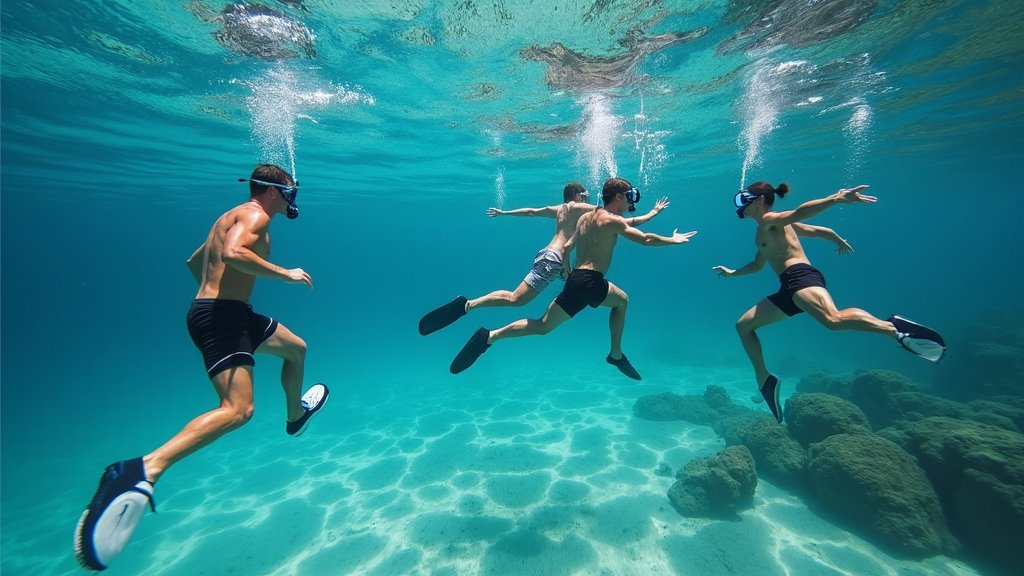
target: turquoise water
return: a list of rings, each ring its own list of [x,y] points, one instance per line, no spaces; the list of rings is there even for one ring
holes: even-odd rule
[[[258,359],[254,421],[172,468],[155,489],[159,513],[148,515],[110,574],[987,574],[984,558],[937,556],[921,561],[898,558],[821,515],[794,494],[761,480],[752,506],[737,523],[681,517],[664,497],[673,480],[653,473],[662,461],[674,469],[725,447],[710,427],[684,422],[649,422],[632,415],[636,398],[655,393],[702,394],[708,384],[721,385],[745,406],[755,384],[732,325],[741,313],[777,286],[770,272],[727,280],[714,277],[713,265],[741,266],[753,256],[753,225],[734,216],[730,198],[742,183],[787,181],[794,190],[779,209],[865,182],[879,203],[833,208],[812,222],[836,228],[856,249],[842,258],[820,240],[803,243],[839,305],[920,319],[959,344],[979,317],[1020,315],[1017,175],[1024,135],[1021,95],[1024,47],[1016,26],[1024,10],[1014,2],[586,2],[461,2],[269,3],[312,31],[315,57],[272,34],[255,43],[296,50],[299,57],[262,59],[217,36],[222,4],[147,2],[4,3],[2,9],[2,569],[5,574],[77,574],[71,546],[72,529],[105,464],[149,452],[216,400],[183,322],[195,285],[184,263],[219,214],[247,198],[237,181],[261,161],[279,162],[301,180],[300,219],[273,221],[273,261],[310,272],[316,289],[261,280],[252,299],[256,309],[279,319],[309,343],[306,380],[332,385],[331,405],[300,440],[283,435],[276,359]],[[577,179],[594,191],[612,174],[629,179],[644,191],[640,214],[662,195],[672,202],[645,230],[699,230],[688,246],[651,249],[620,243],[609,277],[632,297],[623,347],[645,380],[628,381],[606,365],[606,312],[586,311],[547,337],[502,342],[467,373],[451,376],[446,367],[475,328],[541,315],[556,286],[522,309],[485,309],[426,339],[415,332],[419,316],[456,296],[516,286],[551,233],[551,220],[486,218],[486,208],[555,205],[567,180]],[[956,367],[957,347],[939,367],[912,357],[884,338],[825,331],[805,315],[762,331],[769,365],[783,377],[785,398],[814,369],[838,376],[866,369],[893,369],[930,388]],[[686,31],[693,39],[662,47],[641,40]],[[556,42],[573,52],[545,63]],[[753,26],[774,13],[770,30]]]

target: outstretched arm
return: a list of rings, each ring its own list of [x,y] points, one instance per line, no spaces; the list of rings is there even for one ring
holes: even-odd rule
[[[626,225],[623,218],[623,229],[619,231],[622,236],[638,244],[646,246],[663,246],[687,243],[691,237],[697,234],[697,231],[692,231],[685,233],[680,233],[675,229],[671,237],[662,236],[652,233],[645,233],[636,228]]]
[[[202,284],[204,257],[206,244],[204,241],[187,260],[187,266],[198,284]]]
[[[524,208],[509,210],[503,210],[492,207],[487,209],[487,215],[492,218],[505,215],[510,216],[543,217],[548,217],[553,218],[557,216],[557,206],[548,206],[540,208]]]
[[[794,210],[781,212],[770,212],[764,215],[764,221],[783,226],[791,224],[805,220],[818,214],[834,204],[843,203],[873,203],[877,201],[876,197],[859,194],[861,190],[867,189],[869,185],[859,185],[851,189],[842,189],[827,197],[803,203]]]
[[[852,246],[832,229],[827,227],[817,226],[801,223],[794,223],[792,226],[798,235],[806,237],[821,238],[832,242],[837,245],[837,252],[842,255],[848,254],[853,252]]]
[[[654,206],[647,214],[640,216],[628,218],[625,218],[627,225],[635,227],[649,221],[657,215],[670,204],[670,203],[667,197],[663,197],[657,201]]]
[[[764,266],[766,260],[763,256],[760,251],[758,251],[753,261],[736,270],[731,269],[724,266],[714,266],[713,270],[717,272],[719,276],[726,277],[744,275],[760,271]]]

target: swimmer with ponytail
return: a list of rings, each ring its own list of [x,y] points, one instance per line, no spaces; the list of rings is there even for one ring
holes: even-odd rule
[[[834,243],[840,256],[854,252],[849,243],[831,228],[807,224],[802,222],[837,204],[875,203],[878,198],[861,193],[869,187],[865,185],[839,190],[830,196],[806,202],[792,210],[777,212],[773,210],[775,201],[786,196],[791,189],[785,182],[776,187],[766,182],[756,182],[734,196],[734,205],[739,218],[749,218],[757,223],[755,239],[757,251],[752,261],[738,269],[719,266],[712,267],[722,278],[759,272],[767,262],[780,278],[781,289],[763,299],[741,316],[736,325],[737,332],[754,370],[760,394],[754,396],[755,401],[766,401],[773,415],[781,424],[783,416],[779,400],[780,380],[767,370],[757,329],[804,312],[831,330],[854,330],[885,335],[897,340],[905,349],[934,362],[940,361],[945,352],[945,343],[941,336],[933,330],[896,315],[882,320],[859,308],[837,309],[828,290],[823,274],[810,264],[800,242],[800,236],[825,239]]]

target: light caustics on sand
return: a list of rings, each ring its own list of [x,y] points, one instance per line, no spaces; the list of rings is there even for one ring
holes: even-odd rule
[[[583,97],[578,102],[583,108],[583,117],[578,137],[579,145],[577,149],[577,163],[586,166],[590,184],[600,185],[606,177],[614,177],[618,175],[618,169],[614,154],[615,144],[621,133],[623,120],[612,113],[609,96],[594,92]]]
[[[335,105],[376,104],[373,97],[359,89],[337,86],[319,81],[310,70],[297,69],[284,63],[277,63],[262,75],[251,80],[234,80],[230,82],[244,85],[252,91],[245,101],[251,116],[251,126],[252,136],[260,151],[262,161],[283,164],[287,161],[293,177],[297,178],[295,159],[295,140],[297,121],[301,119],[318,122],[308,113]]]

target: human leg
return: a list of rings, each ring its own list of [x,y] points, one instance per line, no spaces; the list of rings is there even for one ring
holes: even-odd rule
[[[522,306],[532,301],[539,293],[524,280],[514,291],[504,290],[499,290],[493,291],[483,296],[467,301],[465,309],[467,313],[475,308],[490,307],[515,307]]]
[[[545,247],[539,251],[535,257],[532,269],[514,291],[498,290],[467,302],[465,310],[467,312],[479,307],[515,307],[522,306],[530,302],[550,284],[553,280],[561,275],[563,268],[561,254]]]
[[[621,372],[628,377],[635,380],[642,380],[641,376],[622,351],[621,346],[629,298],[627,294],[609,281],[607,295],[600,305],[611,308],[609,316],[610,350],[606,358],[606,362],[616,367]]]
[[[786,319],[787,315],[768,299],[764,298],[742,315],[736,323],[736,330],[750,362],[755,372],[755,378],[759,388],[763,385],[770,375],[764,361],[762,345],[755,330],[768,325]]]
[[[736,329],[749,360],[755,372],[755,378],[759,391],[750,398],[755,402],[767,402],[770,410],[777,421],[781,423],[783,418],[782,411],[779,401],[780,380],[769,372],[765,364],[762,346],[756,330],[762,327],[785,319],[789,316],[768,298],[764,298],[753,307],[743,314],[736,324]]]
[[[293,421],[303,416],[305,410],[301,403],[301,396],[304,373],[304,364],[307,348],[305,341],[292,332],[282,324],[278,324],[274,333],[257,347],[256,352],[269,354],[282,358],[281,383],[285,394],[287,419]]]
[[[886,320],[882,320],[861,309],[855,308],[837,309],[829,293],[822,287],[803,288],[794,294],[793,300],[796,305],[813,317],[820,323],[832,330],[853,330],[886,335],[896,340],[908,351],[933,362],[940,362],[945,355],[946,347],[944,340],[936,331],[900,316],[893,316]]]
[[[628,294],[609,281],[608,286],[608,292],[600,306],[612,308],[609,315],[610,347],[610,351],[608,356],[613,359],[619,359],[623,355],[621,345],[629,299]]]
[[[74,549],[77,560],[82,566],[92,570],[103,570],[119,555],[133,534],[147,507],[154,510],[153,485],[171,465],[248,421],[253,413],[252,370],[251,365],[237,365],[220,371],[211,378],[220,399],[219,407],[192,420],[183,429],[157,449],[143,457],[113,463],[105,468],[96,492],[80,518],[74,535]]]
[[[252,366],[243,365],[230,368],[218,373],[211,380],[219,398],[218,407],[195,418],[173,437],[155,450],[143,457],[147,480],[154,484],[170,466],[225,434],[243,425],[251,419],[254,410]]]
[[[545,335],[552,331],[571,317],[568,313],[553,301],[540,319],[520,319],[489,333],[488,345],[498,340],[533,335]]]
[[[460,373],[472,366],[476,361],[490,346],[493,342],[500,339],[540,334],[546,334],[568,319],[570,315],[553,301],[541,319],[524,319],[518,320],[494,331],[490,331],[485,328],[479,328],[471,337],[453,360],[450,366],[450,373],[455,374]]]
[[[815,286],[801,289],[793,293],[793,302],[801,309],[821,324],[831,330],[853,330],[886,335],[894,339],[898,337],[896,328],[891,322],[879,319],[864,310],[857,308],[849,308],[838,310],[830,294],[825,287]]]

